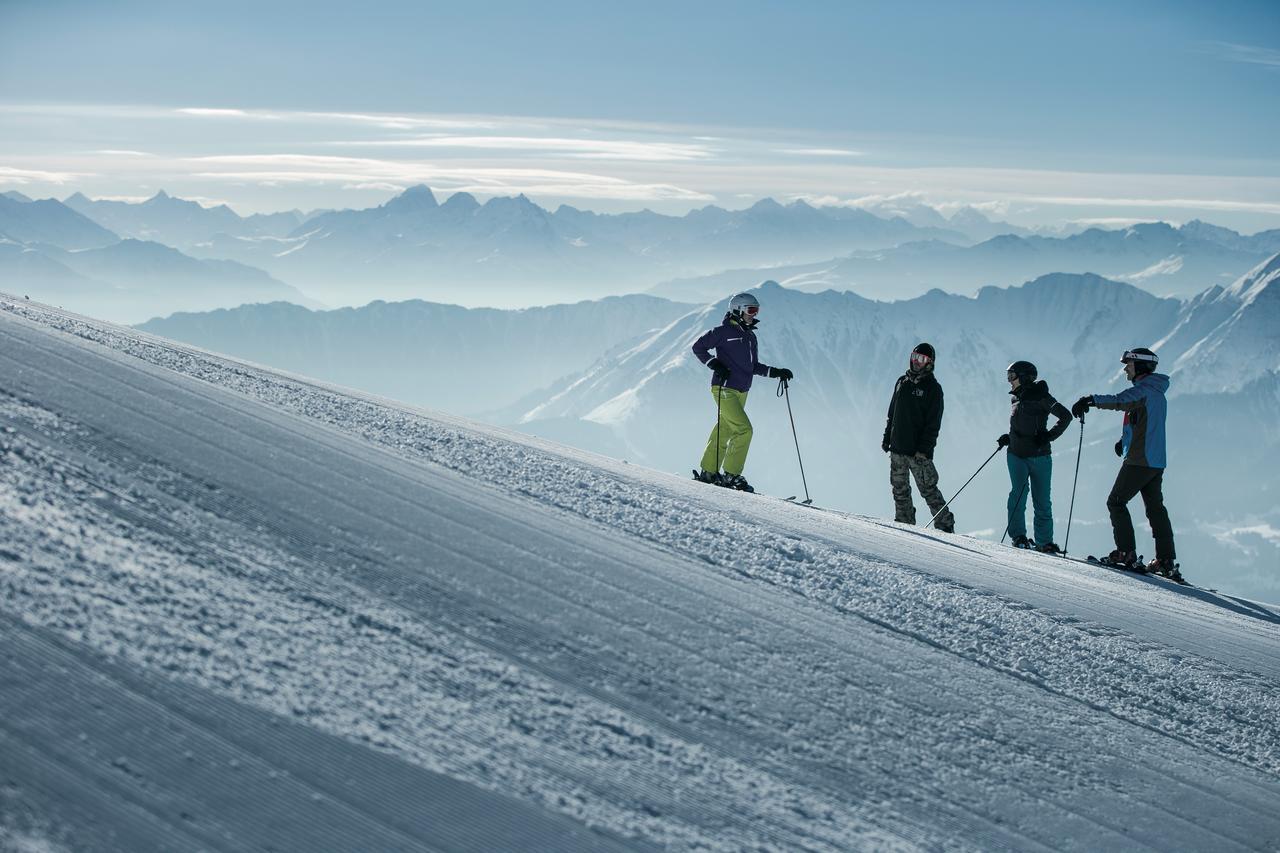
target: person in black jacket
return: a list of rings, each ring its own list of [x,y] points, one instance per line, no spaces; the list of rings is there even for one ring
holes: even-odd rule
[[[943,417],[943,390],[934,377],[935,351],[929,343],[920,343],[911,353],[908,371],[897,380],[889,406],[882,446],[883,451],[890,454],[890,481],[895,504],[895,519],[900,523],[915,524],[916,514],[911,494],[910,477],[914,476],[918,488],[933,514],[937,516],[936,527],[943,532],[954,532],[955,521],[938,486],[939,475],[932,459]]]
[[[1038,371],[1033,363],[1019,360],[1009,365],[1006,374],[1012,398],[1012,407],[1009,432],[999,437],[996,444],[1007,449],[1007,463],[1011,484],[1008,500],[1008,531],[1015,547],[1032,548],[1048,553],[1061,553],[1061,549],[1053,542],[1053,520],[1051,502],[1052,453],[1050,443],[1062,435],[1073,418],[1071,413],[1050,394],[1046,382],[1037,380]],[[1034,541],[1027,537],[1025,510],[1029,491],[1034,505]],[[1046,429],[1050,414],[1057,418],[1057,423],[1050,429]]]

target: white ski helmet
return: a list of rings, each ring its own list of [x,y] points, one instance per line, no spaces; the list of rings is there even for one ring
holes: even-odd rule
[[[753,317],[759,310],[760,304],[757,298],[753,295],[749,293],[740,293],[730,298],[728,309],[730,314],[737,319],[742,319],[745,313],[748,317]]]

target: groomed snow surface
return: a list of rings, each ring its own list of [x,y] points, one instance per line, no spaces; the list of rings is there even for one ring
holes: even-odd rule
[[[870,518],[849,518],[713,487],[282,374],[27,302],[3,299],[0,322],[0,847],[39,850],[862,850],[1274,850],[1280,848],[1280,618],[1277,608]],[[671,435],[697,458],[700,436]]]

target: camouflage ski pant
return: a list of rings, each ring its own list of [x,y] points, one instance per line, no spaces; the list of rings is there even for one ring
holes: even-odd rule
[[[932,459],[890,452],[890,481],[895,504],[895,521],[910,524],[916,524],[916,512],[911,493],[910,477],[914,476],[919,492],[929,506],[931,517],[945,506],[946,501],[938,487],[939,476]],[[939,515],[934,525],[943,532],[953,532],[955,521],[949,507]]]

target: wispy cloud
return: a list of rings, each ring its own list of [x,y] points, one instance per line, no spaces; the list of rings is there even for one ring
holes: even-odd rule
[[[312,111],[288,111],[230,108],[185,107],[174,110],[174,114],[204,118],[320,123],[336,125],[365,126],[394,130],[417,130],[436,129],[440,130],[493,129],[503,126],[505,120],[487,117],[466,117]]]
[[[239,109],[217,108],[179,108],[175,112],[185,115],[201,117],[222,118],[249,118],[272,119],[279,118],[275,115],[258,111],[252,112]]]
[[[152,157],[156,155],[149,152],[135,150],[121,149],[99,149],[87,152],[91,154],[107,156],[138,157]]]
[[[1280,69],[1280,50],[1264,47],[1226,42],[1205,42],[1201,47],[1201,52],[1207,53],[1225,61],[1257,65]]]
[[[0,166],[0,182],[7,182],[19,184],[44,183],[64,184],[80,178],[88,177],[93,173],[81,172],[61,172],[15,168],[15,167]]]
[[[864,152],[854,150],[834,148],[785,148],[776,149],[777,153],[802,156],[829,157],[858,157],[865,156]]]
[[[457,136],[441,135],[401,139],[334,142],[330,145],[349,147],[380,147],[503,151],[517,153],[552,153],[578,159],[610,159],[649,162],[674,162],[707,159],[713,157],[716,151],[708,146],[684,143],[525,136]]]
[[[667,183],[642,183],[609,176],[563,170],[471,167],[444,167],[424,162],[295,154],[264,154],[260,155],[222,155],[186,159],[196,177],[228,181],[242,181],[274,185],[299,184],[335,184],[354,187],[380,184],[401,187],[422,182],[446,191],[464,191],[489,195],[507,195],[519,193],[584,198],[645,201],[662,200],[711,201],[713,196]]]

